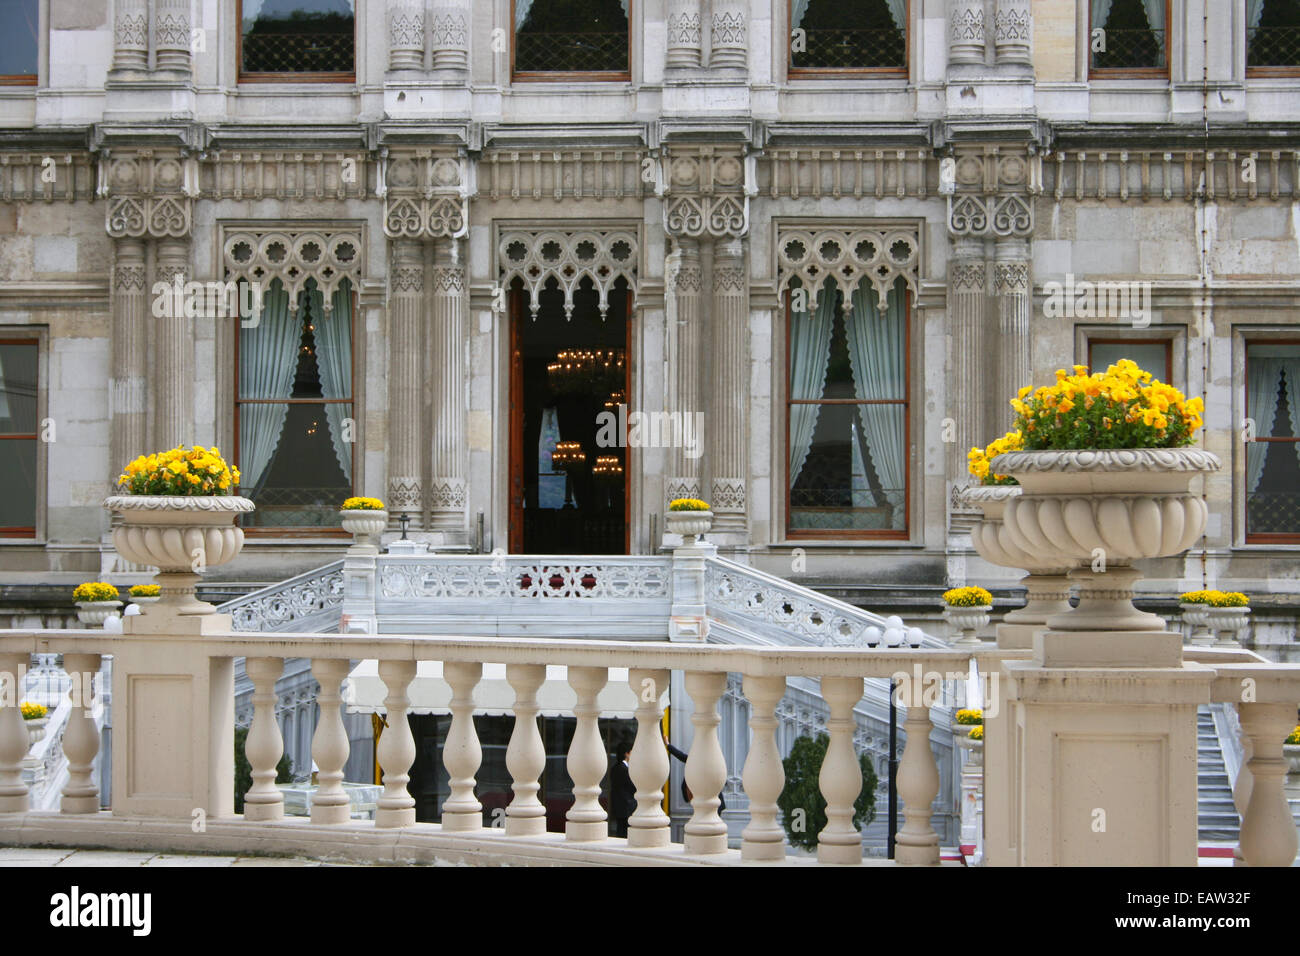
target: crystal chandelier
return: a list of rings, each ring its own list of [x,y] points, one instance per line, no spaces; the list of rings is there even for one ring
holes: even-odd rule
[[[598,391],[611,391],[623,384],[625,376],[625,351],[620,349],[598,350],[569,349],[558,352],[554,362],[548,364],[548,376],[552,389],[558,394]]]

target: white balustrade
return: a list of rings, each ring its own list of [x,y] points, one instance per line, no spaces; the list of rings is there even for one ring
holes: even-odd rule
[[[20,709],[21,691],[30,656],[25,653],[0,653],[0,813],[26,811],[29,803],[28,788],[22,778],[22,764],[29,747],[29,737]]]
[[[688,672],[685,676],[685,687],[695,706],[691,718],[695,733],[686,768],[686,783],[692,794],[693,815],[684,828],[686,852],[701,854],[722,853],[727,849],[727,828],[718,811],[720,804],[719,794],[725,784],[727,767],[717,732],[720,719],[717,708],[718,702],[725,690],[727,676],[725,672]]]
[[[932,804],[939,792],[940,778],[929,739],[932,725],[928,706],[924,703],[922,682],[902,686],[899,692],[907,709],[904,725],[906,740],[903,756],[898,767],[896,787],[903,804],[904,824],[896,835],[895,858],[897,863],[907,865],[937,865],[939,861],[939,839],[931,824]]]
[[[566,815],[566,839],[574,841],[601,841],[607,838],[607,814],[599,803],[600,783],[607,771],[605,749],[599,733],[598,720],[600,712],[596,697],[608,681],[608,670],[603,667],[568,667],[568,679],[577,696],[575,707],[576,728],[567,757],[567,768],[574,785],[574,803]]]
[[[73,708],[63,738],[63,750],[68,762],[68,779],[62,790],[60,810],[64,813],[96,813],[100,808],[99,788],[94,778],[94,762],[99,750],[100,736],[96,720],[98,708],[103,705],[96,697],[96,678],[101,665],[101,655],[76,653],[64,655],[64,668],[73,678],[69,692]]]
[[[244,798],[244,816],[247,821],[273,821],[283,819],[283,794],[275,785],[277,766],[283,754],[283,742],[275,714],[276,699],[275,684],[283,672],[283,661],[278,658],[246,658],[245,670],[253,685],[253,718],[245,744],[245,752],[251,768],[252,784]]]
[[[477,830],[482,827],[482,806],[474,795],[475,777],[482,760],[482,751],[473,722],[473,691],[482,677],[482,664],[477,662],[449,662],[444,665],[444,677],[453,691],[449,704],[452,720],[444,746],[444,764],[449,774],[450,793],[443,806],[442,825],[444,830],[459,832]]]
[[[1251,740],[1251,754],[1247,767],[1251,775],[1250,793],[1240,829],[1240,851],[1245,863],[1250,866],[1291,866],[1296,857],[1298,841],[1296,826],[1283,787],[1289,765],[1282,754],[1282,742],[1295,725],[1296,707],[1291,703],[1241,703],[1239,708],[1242,730]]]
[[[349,671],[348,660],[312,658],[312,673],[320,686],[318,697],[319,717],[312,743],[311,754],[316,765],[318,787],[311,799],[311,822],[323,824],[347,823],[351,818],[350,799],[342,785],[344,774],[343,769],[349,753],[349,744],[341,714],[340,684]]]
[[[506,809],[505,830],[508,836],[534,836],[546,833],[546,810],[538,797],[540,776],[545,768],[546,752],[537,724],[538,703],[537,694],[545,680],[546,665],[512,664],[506,667],[507,679],[515,693],[514,724],[506,755],[507,768],[511,775],[514,797]]]
[[[862,678],[824,677],[821,681],[822,695],[831,708],[828,721],[829,743],[819,776],[819,786],[826,803],[827,822],[818,835],[818,858],[821,863],[860,864],[862,856],[861,835],[853,823],[854,805],[862,789],[861,769],[853,744],[853,737],[856,726],[852,710],[864,694]],[[938,788],[938,778],[935,770],[935,792]]]
[[[384,793],[379,799],[375,817],[375,826],[385,828],[411,826],[416,822],[415,802],[408,791],[409,771],[416,757],[416,747],[408,719],[409,700],[407,690],[416,673],[417,665],[415,661],[385,660],[378,663],[379,675],[385,686],[387,693],[384,701],[387,725],[380,737],[377,749],[377,757],[383,772]]]
[[[784,787],[784,772],[776,740],[777,721],[773,712],[786,691],[786,678],[781,676],[769,677],[744,676],[744,694],[751,704],[750,727],[752,737],[743,772],[744,789],[749,798],[750,821],[742,833],[742,858],[748,861],[780,860],[785,858],[785,833],[779,822],[777,801]]]
[[[629,847],[666,847],[670,841],[670,819],[662,810],[663,788],[669,774],[669,759],[662,737],[660,699],[669,682],[670,674],[668,670],[629,668],[629,685],[637,697],[638,705],[635,715],[638,725],[637,733],[629,761],[629,774],[636,788],[637,808],[629,819],[627,840]]]

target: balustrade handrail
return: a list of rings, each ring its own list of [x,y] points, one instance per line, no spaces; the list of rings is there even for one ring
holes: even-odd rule
[[[344,560],[340,559],[284,580],[258,589],[225,602],[217,606],[217,612],[232,614],[235,629],[241,629],[241,623],[257,606],[270,607],[274,602],[288,597],[282,617],[287,621],[302,619],[312,614],[327,610],[332,606],[342,606],[342,574],[344,566]],[[314,585],[328,582],[333,576],[337,576],[338,590],[331,593],[324,602],[314,598],[310,607],[301,607],[293,598]]]

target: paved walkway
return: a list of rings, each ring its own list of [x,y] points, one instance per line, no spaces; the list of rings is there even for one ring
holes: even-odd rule
[[[250,866],[301,867],[344,865],[349,864],[331,864],[300,858],[287,858],[244,856],[188,855],[142,852],[83,850],[56,848],[0,848],[0,867],[129,867],[140,866],[163,867],[246,867]]]

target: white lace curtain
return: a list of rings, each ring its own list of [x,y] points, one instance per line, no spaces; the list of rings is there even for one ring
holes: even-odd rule
[[[1267,0],[1246,0],[1246,7],[1247,27],[1253,29],[1259,26],[1265,6]]]
[[[814,313],[792,313],[790,323],[790,399],[816,399],[822,398],[830,355],[831,334],[838,298],[834,281],[827,278],[820,292]],[[792,488],[802,470],[810,451],[820,406],[815,404],[790,404],[789,479]]]
[[[906,370],[905,366],[906,322],[905,294],[901,278],[889,293],[884,314],[878,312],[878,293],[864,278],[853,292],[851,317],[846,326],[848,349],[857,398],[865,400],[900,400],[906,398]],[[905,407],[900,404],[858,405],[859,418],[876,472],[886,497],[894,509],[894,525],[902,526],[906,484]]]
[[[289,295],[277,278],[262,295],[262,313],[257,325],[242,326],[240,330],[239,395],[241,399],[287,399],[291,396],[301,335],[301,325],[298,316],[289,311]],[[288,404],[248,403],[240,405],[240,452],[241,484],[257,493],[262,487],[281,436],[288,409]]]
[[[352,375],[352,354],[351,343],[352,309],[351,287],[345,279],[331,297],[331,313],[324,315],[324,297],[313,282],[309,287],[311,313],[315,330],[316,356],[323,397],[327,399],[351,399]],[[345,440],[343,431],[344,419],[351,416],[352,405],[335,402],[324,405],[331,439],[337,461],[349,485],[352,480],[352,464],[351,443]]]
[[[1248,371],[1247,415],[1255,424],[1255,436],[1270,437],[1276,424],[1279,390],[1284,380],[1289,413],[1289,422],[1293,436],[1300,437],[1300,359],[1280,357],[1250,357]],[[1261,442],[1248,442],[1246,448],[1247,491],[1251,493],[1257,491],[1263,475],[1269,449],[1278,447],[1277,443]],[[1300,463],[1300,441],[1292,445]]]
[[[528,14],[532,8],[535,0],[515,0],[515,28],[517,32],[526,21]],[[628,12],[628,0],[619,0],[625,17]],[[545,3],[548,0],[541,0]]]
[[[1166,43],[1165,0],[1141,0],[1151,29],[1155,32],[1155,38],[1159,47],[1163,51]],[[1091,25],[1093,29],[1105,27],[1115,0],[1092,0],[1092,10]]]
[[[893,21],[900,31],[905,31],[906,7],[906,0],[887,0],[888,8]],[[791,29],[800,26],[810,4],[811,0],[794,0],[791,16]]]

